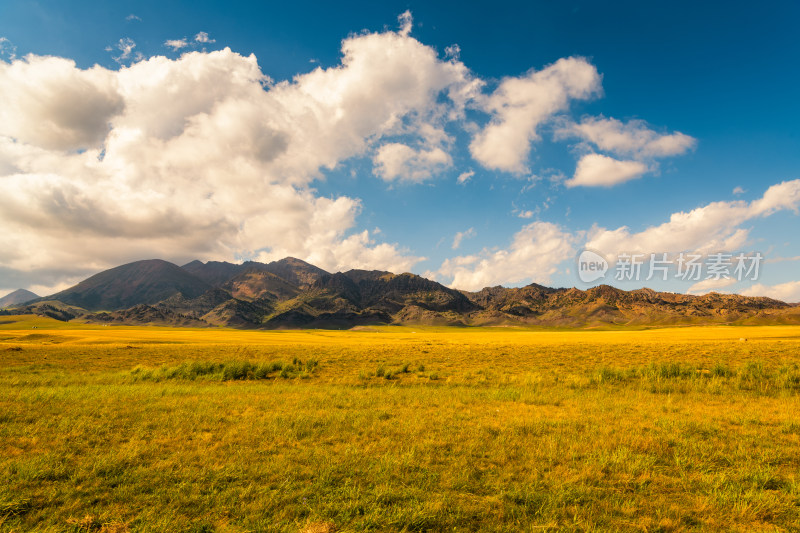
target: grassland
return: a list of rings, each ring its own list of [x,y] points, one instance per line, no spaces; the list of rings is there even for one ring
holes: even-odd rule
[[[623,331],[536,331],[511,329],[375,328],[359,331],[252,331],[80,326],[30,317],[0,317],[0,531],[310,531],[799,531],[800,520],[800,327],[701,327]]]

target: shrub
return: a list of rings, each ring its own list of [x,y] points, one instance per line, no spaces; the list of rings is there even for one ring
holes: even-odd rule
[[[768,377],[768,373],[764,367],[763,362],[759,361],[749,361],[741,372],[741,377],[745,379],[750,379],[756,381],[760,380],[762,378]]]
[[[619,369],[608,367],[603,367],[599,369],[597,379],[598,382],[615,382],[624,381],[626,378],[625,372]]]
[[[734,373],[727,365],[718,362],[711,370],[711,374],[716,377],[731,377]]]
[[[295,378],[301,371],[304,377],[310,377],[319,364],[315,361],[310,361],[298,369],[293,365],[277,361],[266,363],[255,363],[247,361],[229,361],[224,363],[201,361],[183,362],[175,367],[163,366],[157,369],[150,369],[140,366],[136,366],[129,372],[134,381],[193,380],[201,379],[219,381],[250,380],[262,380],[276,377],[287,378]]]
[[[232,362],[224,364],[223,377],[224,380],[240,380],[247,379],[252,377],[253,365],[248,362]]]
[[[256,379],[266,379],[272,371],[272,365],[263,363],[257,365],[253,371],[253,377]]]

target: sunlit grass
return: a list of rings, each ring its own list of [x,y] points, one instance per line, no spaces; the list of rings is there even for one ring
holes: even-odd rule
[[[504,328],[370,328],[360,331],[254,331],[82,326],[28,317],[0,326],[0,492],[0,531],[301,531],[311,526],[321,531],[514,531],[525,530],[720,531],[792,531],[800,525],[800,327],[711,327],[618,331],[539,331]]]

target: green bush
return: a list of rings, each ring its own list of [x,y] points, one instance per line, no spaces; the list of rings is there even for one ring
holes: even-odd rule
[[[306,364],[297,369],[294,364],[287,364],[281,361],[275,361],[267,363],[255,363],[248,361],[211,362],[203,361],[195,361],[182,363],[173,367],[163,366],[157,369],[153,369],[137,366],[129,372],[134,381],[191,380],[225,381],[248,380],[262,380],[278,377],[286,379],[296,377],[300,374],[304,377],[310,377],[318,367],[318,362],[310,359]]]
[[[717,362],[711,371],[711,374],[716,377],[730,377],[734,375],[734,373],[727,365]]]

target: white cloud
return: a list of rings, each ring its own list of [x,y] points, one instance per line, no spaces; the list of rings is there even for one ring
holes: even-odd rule
[[[474,237],[476,234],[474,228],[470,228],[463,232],[457,232],[454,237],[452,245],[452,249],[455,250],[459,248],[463,240]]]
[[[175,51],[179,50],[188,46],[188,41],[184,38],[181,39],[168,40],[164,42],[164,45],[171,48]]]
[[[386,181],[391,181],[398,179],[402,181],[419,182],[427,180],[451,166],[452,162],[451,156],[439,147],[428,150],[421,149],[416,150],[404,144],[396,143],[388,143],[381,146],[373,158],[374,173]]]
[[[9,60],[14,60],[16,57],[16,47],[5,37],[0,37],[0,58],[5,57]]]
[[[209,34],[205,32],[198,32],[191,43],[187,38],[166,40],[164,45],[173,49],[174,52],[190,46],[197,46],[197,43],[203,44],[216,42],[216,40],[209,38]]]
[[[475,135],[470,145],[471,156],[487,168],[520,174],[527,171],[527,162],[532,142],[538,139],[538,128],[556,113],[567,108],[571,100],[589,98],[601,91],[601,78],[595,67],[582,58],[573,57],[560,60],[540,71],[531,71],[527,76],[504,79],[493,93],[484,99],[481,108],[492,116],[491,122]]]
[[[595,153],[589,153],[582,156],[579,161],[573,178],[565,182],[568,187],[579,186],[611,186],[641,177],[644,173],[658,170],[658,165],[653,159],[682,154],[695,146],[697,140],[679,132],[668,134],[660,134],[649,128],[645,122],[640,120],[631,120],[627,124],[613,118],[589,117],[576,124],[565,119],[555,133],[557,139],[577,137],[584,141],[582,148],[592,147],[628,160],[623,160]]]
[[[412,29],[413,25],[413,18],[411,12],[407,10],[399,15],[398,18],[399,28],[400,26],[399,34],[405,37],[409,35]]]
[[[679,132],[668,134],[660,134],[649,128],[646,122],[639,120],[630,120],[627,124],[613,118],[595,117],[589,117],[576,124],[571,123],[561,127],[556,133],[557,137],[578,137],[592,144],[600,150],[612,153],[619,156],[634,157],[638,159],[647,158],[659,158],[679,155],[684,153],[695,146],[696,140],[692,137]]]
[[[135,40],[125,37],[127,38],[122,38],[116,43],[115,48],[121,52],[119,56],[113,58],[115,62],[122,64],[126,61],[131,58],[133,50],[136,46]]]
[[[0,65],[0,88],[13,105],[0,106],[0,226],[0,268],[5,272],[62,272],[64,280],[80,271],[94,271],[141,258],[159,256],[172,260],[301,257],[329,269],[358,267],[405,271],[421,259],[395,244],[376,242],[368,232],[354,232],[361,201],[348,197],[318,198],[310,186],[323,170],[368,153],[387,154],[397,135],[416,140],[411,158],[401,158],[400,167],[385,167],[386,177],[422,179],[450,163],[443,123],[457,119],[479,85],[459,61],[438,59],[436,52],[401,31],[355,35],[343,41],[341,65],[312,71],[275,85],[260,69],[255,56],[242,56],[227,49],[211,52],[189,52],[175,60],[158,55],[112,71],[99,67],[81,69],[67,59],[33,56]],[[121,54],[130,59],[135,43],[123,42]],[[47,286],[56,286],[62,281],[51,276]]]
[[[461,185],[466,184],[474,175],[474,171],[472,170],[467,170],[469,171],[462,172],[457,178],[457,183]]]
[[[749,203],[743,201],[723,202],[715,202],[688,212],[680,212],[672,214],[669,221],[657,226],[653,226],[635,234],[626,226],[613,230],[595,227],[590,233],[587,247],[607,253],[633,252],[650,253],[691,251],[710,252],[736,250],[746,242],[748,237],[748,230],[740,227],[744,222],[754,218],[767,216],[779,210],[797,210],[800,205],[800,179],[784,182],[771,186],[761,198]]]
[[[211,39],[209,38],[209,34],[206,32],[202,32],[197,33],[195,36],[194,40],[199,43],[215,43],[216,41],[215,39]]]
[[[452,59],[457,60],[460,58],[461,49],[458,44],[453,44],[445,48],[445,56]]]
[[[444,261],[437,274],[452,279],[451,287],[466,290],[478,290],[484,287],[505,283],[514,284],[524,282],[548,283],[557,269],[557,265],[573,256],[575,238],[555,224],[544,222],[534,222],[523,227],[514,237],[509,249],[499,250],[484,250],[478,255],[456,257]]]
[[[517,217],[524,219],[529,219],[533,217],[535,213],[531,210],[522,210],[517,213]]]
[[[119,93],[117,80],[114,73],[97,66],[85,70],[77,69],[74,61],[61,58],[28,55],[25,59],[7,63],[0,61],[0,92],[3,96],[3,103],[0,107],[0,135],[16,139],[20,142],[34,145],[51,150],[68,150],[85,148],[98,145],[108,133],[110,119],[124,110],[124,100]]]
[[[710,292],[721,292],[720,290],[735,284],[739,281],[734,278],[723,278],[717,279],[711,278],[705,280],[699,281],[691,286],[686,290],[687,294],[706,294]]]
[[[800,303],[800,281],[794,281],[770,286],[762,284],[756,284],[740,292],[740,294],[747,296],[763,296],[790,303]]]
[[[774,257],[770,258],[765,261],[768,264],[773,263],[777,263],[789,261],[789,262],[800,261],[800,256],[795,256],[793,257]]]
[[[732,193],[735,195],[740,195],[745,193],[746,191],[741,186],[737,186],[733,189]]]
[[[574,176],[565,182],[567,187],[584,186],[610,186],[638,178],[648,170],[647,164],[637,161],[622,161],[599,154],[586,154],[579,161]]]
[[[799,214],[797,209],[800,205],[800,179],[787,181],[771,186],[764,194],[762,198],[751,202],[750,207],[753,216],[767,216],[781,210],[792,210],[795,214]]]

